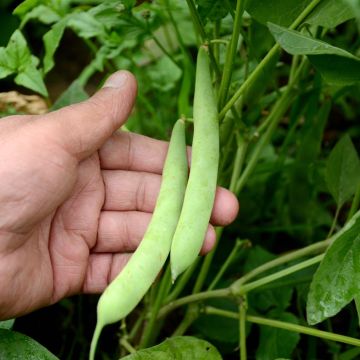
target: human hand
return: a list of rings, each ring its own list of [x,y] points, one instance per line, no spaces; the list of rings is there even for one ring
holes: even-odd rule
[[[11,116],[0,120],[0,319],[15,317],[54,303],[65,297],[78,293],[98,293],[103,291],[108,284],[121,270],[141,240],[151,217],[161,182],[161,173],[167,149],[167,143],[131,133],[116,131],[126,120],[132,108],[136,94],[136,81],[130,73],[122,71],[111,76],[102,89],[87,101],[42,116]],[[238,210],[237,199],[228,190],[218,188],[211,220],[212,225],[225,225],[234,220]],[[215,240],[214,228],[210,225],[201,253],[209,252]]]

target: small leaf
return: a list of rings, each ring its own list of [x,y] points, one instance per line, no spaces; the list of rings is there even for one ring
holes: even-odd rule
[[[15,78],[15,83],[33,90],[39,93],[45,97],[48,97],[48,93],[42,77],[42,73],[36,68],[35,64],[37,61],[36,57],[32,63],[22,70],[18,74]]]
[[[4,329],[11,330],[15,322],[15,319],[8,319],[10,320],[0,321],[0,329]]]
[[[26,67],[32,63],[31,54],[26,41],[20,30],[16,30],[13,35],[12,35],[6,48],[6,52],[7,60],[11,63],[13,68],[18,70]]]
[[[54,67],[54,59],[53,59],[55,52],[58,47],[64,32],[66,25],[66,21],[62,20],[54,25],[43,37],[43,40],[45,48],[45,54],[43,62],[44,66],[43,73],[46,74]]]
[[[24,28],[25,25],[31,20],[35,19],[45,24],[51,24],[60,21],[61,17],[60,16],[55,10],[48,6],[44,5],[39,5],[34,8],[30,11],[25,14],[24,15],[21,22],[20,28]]]
[[[341,207],[356,191],[360,183],[360,163],[358,155],[350,138],[347,134],[338,142],[328,157],[326,164],[326,182],[330,192],[334,198],[338,206]]]
[[[4,329],[0,329],[0,359],[10,359],[33,360],[58,360],[58,358],[47,350],[47,349],[37,342],[29,337],[20,333]]]
[[[173,337],[168,339],[156,346],[138,351],[135,353],[124,357],[123,360],[167,360],[171,359],[182,360],[221,360],[222,358],[216,348],[208,342],[194,337],[184,336],[180,337]]]
[[[105,29],[105,25],[99,21],[93,16],[87,12],[79,12],[71,14],[68,18],[68,26],[72,28],[80,37],[85,39],[90,38],[97,36],[103,36],[106,34]]]
[[[276,40],[284,50],[293,55],[307,55],[310,61],[321,74],[324,79],[329,83],[335,85],[351,85],[360,81],[360,59],[348,52],[340,48],[331,45],[323,41],[318,40],[293,30],[289,30],[269,22],[268,27]]]
[[[22,2],[14,9],[13,14],[20,16],[20,17],[24,15],[30,11],[35,7],[41,3],[41,0],[26,0]]]
[[[6,52],[6,49],[2,47],[1,49],[0,47],[0,79],[7,77],[7,76],[12,74],[16,70],[13,66],[13,64],[9,60],[8,56]]]
[[[307,302],[307,320],[310,325],[316,324],[327,318],[335,315],[344,307],[360,294],[360,212],[357,212],[351,220],[345,225],[343,229],[333,236],[333,243],[327,251],[324,258],[321,263],[314,276],[311,284]]]
[[[292,353],[294,350],[300,339],[300,335],[298,333],[292,332],[282,329],[273,328],[268,326],[261,326],[260,331],[260,339],[259,346],[256,353],[256,360],[271,360],[275,359],[279,357],[286,358],[291,357]],[[274,311],[267,314],[270,318],[294,324],[298,324],[298,320],[293,314],[285,312],[281,313]]]

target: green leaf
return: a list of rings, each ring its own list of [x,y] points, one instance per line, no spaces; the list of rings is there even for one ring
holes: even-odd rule
[[[360,163],[358,155],[348,134],[341,139],[339,141],[331,152],[327,160],[326,167],[326,182],[330,192],[334,198],[338,206],[341,207],[356,191],[360,183]]]
[[[17,6],[13,12],[13,14],[17,15],[21,17],[30,11],[35,7],[40,4],[41,4],[41,0],[25,0]]]
[[[0,321],[0,329],[4,329],[11,330],[15,322],[15,319],[8,319],[10,320]]]
[[[247,12],[251,14],[251,16],[261,23],[265,24],[269,22],[288,27],[311,2],[313,0],[274,0],[270,1],[266,0],[247,0],[246,4],[246,8]]]
[[[344,50],[296,31],[287,29],[269,22],[268,27],[276,40],[284,50],[293,55],[307,55],[310,61],[317,69],[328,83],[335,85],[351,85],[360,81],[360,59],[348,52]]]
[[[43,73],[46,74],[54,67],[54,59],[53,59],[55,52],[59,45],[65,29],[66,25],[66,20],[62,20],[54,25],[43,37],[43,40],[45,48],[45,55],[43,61]]]
[[[83,87],[79,82],[80,81],[74,81],[61,95],[56,101],[52,107],[51,110],[56,110],[69,105],[73,104],[78,103],[85,100],[89,97],[87,93],[85,91]]]
[[[183,336],[181,337],[173,337],[168,339],[156,346],[146,349],[138,351],[135,353],[124,357],[123,360],[167,360],[171,359],[182,360],[221,360],[222,358],[216,348],[208,342],[194,337]]]
[[[153,87],[158,90],[165,92],[169,91],[175,87],[176,83],[181,77],[182,73],[180,69],[166,56],[164,56],[157,62],[152,66],[148,68],[148,74],[153,82]]]
[[[1,47],[3,48],[0,48],[0,79],[4,78],[11,74],[15,72],[16,69],[13,66],[13,65],[9,59],[5,48]]]
[[[28,22],[33,19],[35,19],[45,24],[51,24],[60,21],[61,17],[60,16],[55,10],[48,6],[44,5],[39,5],[28,12],[23,16],[20,27],[23,28],[26,24]]]
[[[37,342],[29,337],[20,333],[4,329],[0,329],[0,359],[7,359],[36,360],[57,360],[58,358],[47,350],[47,349]]]
[[[225,17],[229,12],[229,8],[225,5],[223,0],[197,0],[198,8],[198,12],[200,17],[205,23],[207,19],[213,21],[219,20]]]
[[[26,41],[20,30],[16,30],[13,35],[12,35],[6,48],[7,61],[11,64],[13,69],[20,70],[18,69],[24,68],[32,64],[31,54]]]
[[[356,14],[354,10],[347,2],[347,0],[329,0],[325,1],[322,1],[307,18],[305,22],[311,25],[320,26],[327,28],[333,28],[348,20],[354,18]]]
[[[238,324],[239,322],[237,319],[229,318],[217,315],[201,314],[196,320],[193,325],[194,329],[204,337],[212,341],[217,341],[223,343],[237,344],[239,337],[239,328]],[[212,306],[221,309],[236,312],[238,311],[238,306],[233,302],[227,299],[214,299],[206,302],[206,305]]]
[[[35,66],[31,65],[29,65],[15,77],[15,83],[17,84],[33,90],[39,93],[45,97],[48,97],[48,93],[45,85],[42,78],[42,74],[40,70],[38,70]]]
[[[256,353],[256,360],[271,360],[275,359],[279,357],[284,358],[290,358],[294,350],[300,339],[300,334],[292,332],[282,329],[273,328],[268,326],[260,326],[260,339],[259,346]],[[274,311],[267,314],[270,318],[294,324],[298,324],[298,320],[293,314],[285,312],[281,313]]]
[[[105,29],[105,25],[99,21],[93,16],[87,12],[79,12],[71,14],[68,18],[68,26],[72,28],[80,37],[85,39],[94,37],[99,36],[105,36],[106,34]]]
[[[357,212],[351,220],[345,225],[343,229],[333,236],[333,243],[327,251],[324,258],[321,263],[314,276],[311,284],[307,302],[307,320],[310,325],[316,324],[327,318],[335,315],[344,307],[360,294],[360,212]]]
[[[113,0],[107,0],[89,10],[88,13],[103,24],[109,29],[117,25],[118,25],[120,17],[126,8],[124,4],[120,2],[119,4],[115,3],[115,5]]]

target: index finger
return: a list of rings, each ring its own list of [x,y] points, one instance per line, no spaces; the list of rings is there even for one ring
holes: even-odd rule
[[[105,170],[126,170],[146,172],[161,174],[168,149],[168,142],[154,139],[149,137],[129,132],[117,131],[107,141],[100,149],[99,153],[101,168]],[[190,148],[188,148],[188,153],[190,153]]]

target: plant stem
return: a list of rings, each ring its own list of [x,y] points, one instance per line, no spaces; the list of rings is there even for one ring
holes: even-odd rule
[[[199,312],[199,307],[195,304],[190,304],[187,310],[184,318],[176,329],[173,333],[172,336],[182,336],[196,319],[197,319]]]
[[[131,354],[136,352],[136,349],[130,344],[126,338],[123,338],[120,340],[120,344],[130,353],[131,353]]]
[[[271,319],[262,318],[257,316],[247,315],[246,317],[246,321],[257,324],[262,325],[274,327],[303,334],[317,337],[329,340],[343,343],[356,346],[360,346],[360,340],[355,338],[350,337],[338,334],[320,330],[306,326],[299,325]],[[235,312],[219,309],[212,307],[205,307],[205,313],[208,314],[217,315],[237,319],[239,318],[239,314]]]
[[[324,258],[324,254],[322,254],[317,256],[290,267],[277,272],[268,276],[266,276],[260,279],[244,285],[237,281],[230,286],[232,290],[233,294],[238,295],[244,294],[249,292],[254,289],[289,275],[293,273],[313,265],[319,262]]]
[[[244,163],[245,157],[248,147],[248,142],[242,137],[241,136],[240,144],[238,145],[236,153],[234,162],[234,166],[230,182],[229,190],[233,192],[235,192],[236,188],[236,185],[238,180]]]
[[[206,256],[204,260],[198,276],[193,290],[193,294],[198,293],[202,288],[207,276],[210,267],[217,247],[219,243],[219,240],[221,236],[223,231],[223,227],[219,227],[217,228],[216,229],[216,235],[217,240],[212,251],[207,255]]]
[[[329,239],[333,233],[335,229],[339,215],[341,207],[339,206],[337,206],[333,221],[328,234],[327,236]]]
[[[213,290],[226,271],[233,261],[238,252],[241,248],[249,246],[250,241],[248,240],[243,240],[237,239],[233,248],[231,252],[218,272],[211,283],[208,288],[208,290]]]
[[[267,271],[273,268],[283,264],[297,259],[317,252],[323,252],[331,243],[331,238],[323,241],[313,244],[299,250],[294,251],[270,261],[258,267],[246,274],[238,280],[238,284],[243,284],[256,277],[262,273]]]
[[[355,213],[358,209],[360,204],[360,187],[359,185],[356,191],[355,195],[352,202],[350,210],[348,214],[346,222],[347,221],[351,220],[350,219]]]
[[[292,99],[292,94],[290,86],[281,96],[275,105],[270,114],[268,120],[270,125],[266,131],[261,137],[258,143],[252,153],[249,161],[244,171],[241,176],[238,180],[235,189],[237,194],[239,194],[243,188],[254,169],[264,148],[270,140],[276,128],[282,117],[286,111]]]
[[[279,44],[275,44],[268,53],[259,64],[256,68],[244,82],[241,86],[235,93],[233,96],[223,108],[220,113],[219,118],[222,119],[225,115],[231,108],[235,104],[237,100],[247,89],[261,74],[263,70],[269,62],[271,62],[276,55],[280,48]],[[304,10],[292,24],[289,29],[294,29],[298,27],[301,23],[314,9],[322,0],[313,0]]]
[[[247,303],[247,299],[245,295],[241,300],[241,302],[239,306],[239,334],[240,338],[239,342],[240,346],[240,360],[247,360],[246,336],[246,323]]]
[[[158,319],[162,318],[172,311],[179,307],[190,303],[208,299],[212,298],[216,298],[227,297],[231,296],[231,292],[229,288],[223,288],[225,289],[220,289],[193,294],[178,299],[173,301],[173,302],[166,305],[161,308],[158,314]]]
[[[231,39],[229,46],[227,48],[223,73],[221,81],[219,93],[218,104],[219,110],[223,107],[226,102],[227,97],[232,75],[235,56],[239,40],[240,31],[241,27],[241,22],[244,9],[244,0],[237,0],[236,10],[235,17]]]
[[[170,266],[168,265],[165,273],[160,283],[159,289],[156,295],[155,301],[151,307],[149,320],[142,335],[139,347],[144,348],[148,347],[152,340],[156,335],[156,331],[153,331],[157,321],[157,315],[161,305],[163,304],[164,299],[168,292],[171,279],[171,275]]]
[[[175,300],[180,294],[187,284],[192,275],[200,260],[200,257],[198,257],[191,267],[188,268],[181,276],[177,281],[175,287],[172,292],[168,295],[164,302],[165,303],[169,303]]]
[[[155,34],[152,33],[150,29],[148,29],[149,35],[151,35],[152,38],[156,44],[167,57],[180,69],[181,69],[181,65],[177,62],[173,56],[161,43],[155,35]]]
[[[203,43],[206,43],[208,39],[203,25],[200,18],[194,2],[194,0],[186,0],[187,4],[189,8],[190,12],[195,28],[200,35],[201,39]],[[209,55],[210,61],[215,72],[217,77],[221,76],[220,75],[220,71],[213,52],[211,46],[209,46]]]

